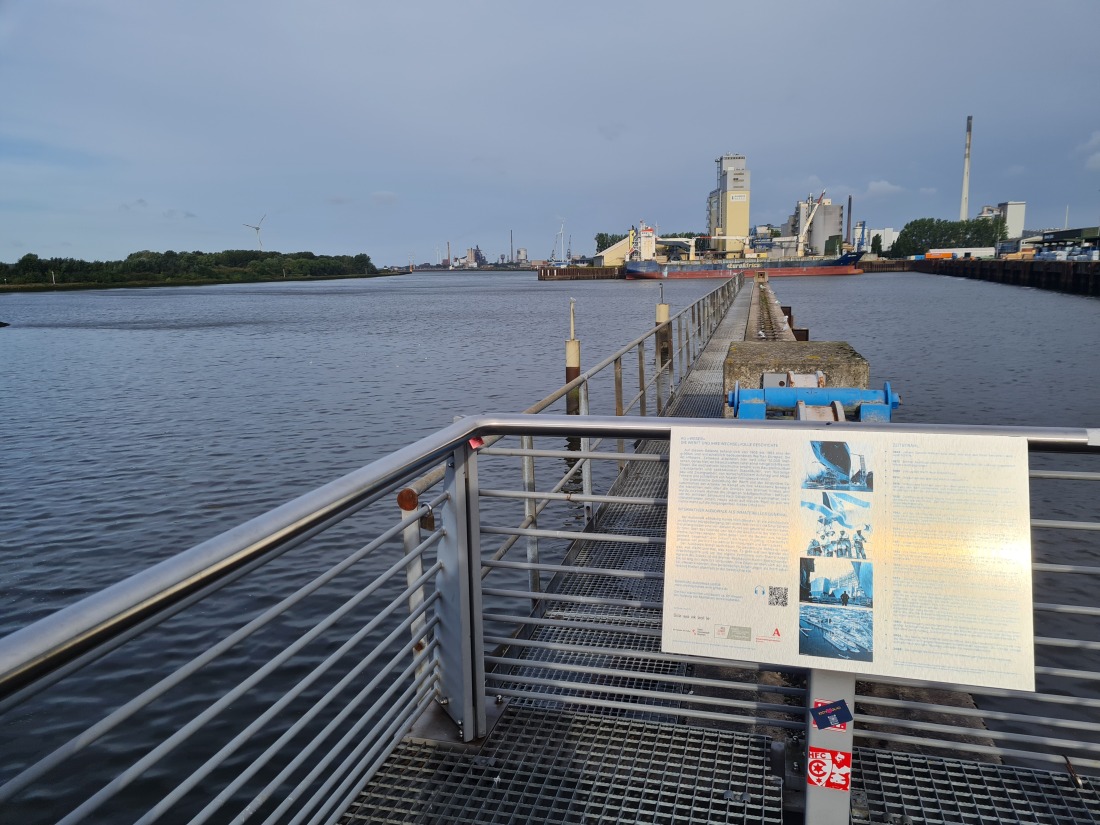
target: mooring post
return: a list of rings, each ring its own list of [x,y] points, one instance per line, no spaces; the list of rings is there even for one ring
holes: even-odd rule
[[[566,361],[565,380],[567,384],[577,378],[580,374],[580,356],[581,346],[575,335],[575,299],[571,298],[569,319],[570,335],[566,343],[565,355]],[[579,391],[575,389],[567,392],[566,403],[566,413],[575,416],[579,411]]]

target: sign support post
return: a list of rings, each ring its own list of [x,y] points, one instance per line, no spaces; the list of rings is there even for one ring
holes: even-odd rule
[[[807,692],[807,727],[805,767],[806,771],[806,825],[847,825],[850,821],[850,784],[852,768],[853,734],[854,720],[830,726],[828,717],[816,720],[812,710],[817,706],[823,713],[833,710],[842,700],[849,715],[840,714],[840,718],[847,719],[855,705],[855,674],[814,668],[809,673]]]

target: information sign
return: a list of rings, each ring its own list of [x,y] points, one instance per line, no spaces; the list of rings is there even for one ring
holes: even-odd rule
[[[1026,690],[1034,690],[1030,529],[1026,440],[1001,436],[741,428],[672,428],[662,648],[668,652],[877,675]]]

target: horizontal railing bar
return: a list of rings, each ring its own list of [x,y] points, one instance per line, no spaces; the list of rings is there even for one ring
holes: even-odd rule
[[[582,655],[643,659],[647,661],[694,665],[713,665],[715,660],[687,655],[667,654],[660,651],[644,651],[629,649],[571,644],[567,645],[561,643],[511,637],[487,635],[485,637],[486,643],[495,644],[502,648],[512,646],[565,652]],[[767,692],[804,698],[806,692],[804,688],[782,686],[760,685],[752,683],[737,683],[737,689]],[[735,669],[756,672],[770,671],[765,667],[756,663],[728,663],[724,664]],[[721,681],[717,684],[728,686],[729,682]],[[703,679],[704,684],[712,681]]]
[[[627,635],[635,635],[656,638],[660,639],[661,633],[660,628],[645,628],[629,625],[616,625],[591,622],[580,622],[531,617],[516,616],[486,612],[483,617],[489,621],[513,624],[518,624],[609,632],[618,632]]]
[[[1089,531],[1100,531],[1100,522],[1078,522],[1059,520],[1031,519],[1031,524],[1032,528]]]
[[[1036,666],[1035,671],[1036,675],[1050,676],[1060,678],[1075,679],[1085,681],[1100,681],[1100,673],[1096,673],[1065,668],[1059,668],[1040,666]]]
[[[873,725],[883,725],[901,728],[956,735],[961,733],[987,738],[995,742],[1041,745],[1054,748],[1064,748],[1068,749],[1085,748],[1100,754],[1100,747],[1095,743],[1018,733],[985,728],[961,728],[956,725],[937,723],[926,720],[879,716],[872,714],[861,713],[858,718],[859,726],[866,728]],[[928,736],[927,740],[939,742],[950,741]]]
[[[856,699],[859,706],[875,706],[896,708],[908,711],[927,712],[984,720],[1019,722],[1056,728],[1065,728],[1100,731],[1100,723],[1087,722],[1079,720],[989,710],[976,707],[966,707],[947,705],[931,702],[918,702],[876,697],[857,694]],[[865,719],[861,713],[860,720]]]
[[[249,622],[174,671],[84,731],[68,741],[0,787],[0,803],[64,761],[98,740],[172,689],[276,619],[288,610],[333,580],[382,544],[384,533],[269,608]],[[395,572],[404,568],[404,563],[390,567]],[[402,525],[398,524],[392,529],[399,533]],[[409,517],[406,521],[413,522],[415,518]]]
[[[996,757],[1009,757],[1026,760],[1050,762],[1064,766],[1065,760],[1063,754],[1050,754],[1040,751],[1020,751],[1012,749],[980,745],[961,741],[931,740],[920,737],[862,729],[857,726],[854,731],[854,736],[858,739],[867,739],[922,746],[930,746]],[[1086,757],[1075,757],[1074,764],[1080,767],[1100,768],[1100,760],[1093,760]]]
[[[495,684],[506,684],[513,683],[540,687],[611,695],[669,702],[675,705],[685,702],[696,705],[739,708],[782,713],[789,716],[797,716],[801,723],[805,724],[805,709],[785,705],[729,699],[729,698],[678,693],[661,690],[648,690],[623,686],[518,675],[486,674],[486,681]],[[617,673],[616,677],[628,676],[639,681],[671,681],[656,675],[631,673],[627,674]],[[641,706],[647,708],[663,706],[646,704]]]
[[[393,724],[403,711],[408,713],[415,697],[422,696],[415,704],[423,701],[421,688],[430,675],[435,682],[433,671],[426,670],[419,676],[415,678],[395,700],[394,693],[400,682],[394,682],[333,748],[333,753],[342,753],[348,744],[359,739],[358,734],[379,709],[387,708],[374,728],[381,724]],[[376,747],[388,745],[383,738],[362,737],[354,749],[349,753],[321,787],[301,807],[297,815],[287,825],[298,825],[310,811],[322,803],[322,798],[330,794],[333,785],[340,782],[341,777],[349,776],[352,761],[361,757],[364,750],[368,749],[373,741]],[[316,766],[283,804],[295,801],[304,789],[316,779],[319,772]],[[282,822],[282,815],[286,809],[281,806],[266,822]],[[359,777],[353,776],[353,781]],[[323,813],[323,808],[317,814]]]
[[[555,493],[482,489],[478,491],[480,497],[519,500],[533,499],[538,500],[586,503],[600,503],[647,506],[667,506],[667,498],[629,496],[620,496],[574,493]]]
[[[868,683],[921,688],[945,689],[976,696],[1001,699],[1019,699],[1034,703],[1100,708],[1100,699],[1095,699],[1057,694],[1040,693],[1002,688],[978,687],[955,684],[934,682],[913,679],[891,678],[888,682],[877,679],[867,679]],[[858,693],[857,700],[864,695]]]
[[[1053,479],[1095,481],[1100,481],[1100,473],[1092,472],[1031,470],[1028,474],[1030,478]]]
[[[356,796],[364,780],[372,776],[400,743],[403,737],[412,729],[416,722],[433,702],[435,697],[429,692],[423,692],[412,707],[402,716],[397,716],[383,732],[383,734],[361,759],[354,774],[351,774],[352,781],[344,783],[345,790],[343,798],[335,805],[331,806],[328,821],[333,821],[337,813],[347,810]],[[316,822],[326,821],[319,817]]]
[[[512,598],[537,599],[545,603],[563,602],[571,604],[594,605],[602,605],[652,610],[659,610],[663,607],[661,602],[627,599],[619,599],[602,596],[587,596],[501,588],[482,587],[483,594]]]
[[[157,819],[249,740],[294,699],[338,662],[370,632],[364,627],[346,641],[293,687],[284,693],[262,713],[165,796],[147,814],[137,821],[134,825],[147,825]],[[429,605],[438,599],[438,593],[433,593],[381,641],[297,720],[290,730],[299,730],[334,699],[354,679],[368,667],[394,642],[407,634],[415,621],[427,611]],[[262,754],[251,761],[238,777],[242,784],[276,755],[289,740],[288,731]],[[379,670],[371,682],[372,687],[396,670],[408,657],[408,651],[402,647]],[[418,639],[426,637],[427,631],[425,626],[418,635]]]
[[[554,538],[584,542],[606,542],[663,546],[666,538],[618,534],[528,528],[524,529],[504,527],[491,525],[483,525],[480,529],[482,534],[517,536],[535,536],[545,538]]]
[[[347,719],[350,714],[376,687],[369,683],[357,693],[352,703],[347,704],[302,749],[253,799],[242,813],[233,821],[238,824],[248,817],[250,810],[255,810],[270,798],[271,794],[287,780]],[[268,821],[278,821],[278,817],[300,794],[354,738],[351,731],[347,731],[341,739],[325,753],[293,792],[287,794],[279,808]],[[431,654],[438,648],[438,642],[434,640],[429,647],[413,659],[404,672],[416,674],[406,693],[412,690],[414,697],[422,692],[429,694],[433,693],[438,675],[434,669],[425,667],[417,674],[417,669],[430,659]],[[370,711],[356,720],[352,730],[361,730],[374,712]],[[401,682],[394,681],[387,693]]]
[[[481,563],[485,567],[525,570],[536,570],[541,572],[572,573],[583,575],[591,575],[638,580],[650,580],[663,581],[664,575],[658,572],[634,570],[548,564],[534,564],[527,562],[520,562],[497,560],[488,560]],[[540,597],[548,597],[552,595],[544,592],[539,594]]]
[[[95,793],[57,824],[66,825],[80,821],[138,778],[142,774],[182,744],[203,726],[218,716],[242,696],[270,675],[381,587],[398,571],[405,571],[406,561],[403,556],[383,574],[378,577],[286,647],[270,658],[259,668],[222,695]],[[370,632],[394,611],[405,606],[409,596],[431,578],[425,574],[416,582],[408,586],[390,602],[382,607],[361,631]]]
[[[655,673],[528,659],[521,659],[493,656],[486,656],[485,661],[492,664],[558,672],[579,673],[589,675],[666,682],[693,689],[703,687],[725,690],[738,690],[737,683],[712,679],[704,679],[675,674]],[[805,719],[805,707],[739,700],[719,696],[709,697],[691,693],[679,695],[691,698],[685,701],[718,703],[747,708],[765,709],[795,715]],[[518,677],[499,671],[486,674],[486,678],[498,682],[506,682]],[[598,684],[591,684],[591,689],[602,691],[607,686]],[[576,682],[567,682],[571,685],[585,684]],[[646,692],[647,697],[653,692]]]
[[[504,697],[519,698],[536,698],[543,701],[584,706],[595,706],[604,710],[611,709],[639,712],[662,716],[675,716],[746,725],[760,725],[798,730],[805,730],[805,721],[794,722],[782,719],[761,719],[754,717],[723,714],[691,708],[642,705],[634,703],[605,699],[594,700],[586,697],[579,697],[566,694],[553,694],[534,691],[524,691],[507,688],[499,688],[494,692]]]
[[[641,453],[621,453],[615,452],[570,450],[507,448],[492,447],[478,449],[478,455],[522,457],[605,460],[618,462],[647,463],[668,463],[668,455]]]
[[[1041,572],[1080,575],[1078,574],[1092,575],[1100,575],[1100,567],[1056,564],[1044,563],[1033,563],[1032,568],[1033,572]]]
[[[1040,612],[1088,616],[1100,617],[1100,608],[1094,607],[1041,603],[1035,603],[1033,606],[1035,611]]]
[[[1069,648],[1074,649],[1096,651],[1100,651],[1100,642],[1063,639],[1058,638],[1040,637],[1035,637],[1035,644],[1047,647]],[[1086,615],[1100,615],[1100,612],[1093,608],[1093,612]]]

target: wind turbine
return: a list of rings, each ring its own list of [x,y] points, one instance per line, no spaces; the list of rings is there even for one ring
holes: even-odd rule
[[[262,252],[262,242],[260,233],[263,221],[266,217],[266,213],[260,220],[257,225],[243,224],[247,227],[256,231],[257,236],[257,240],[259,248]]]

